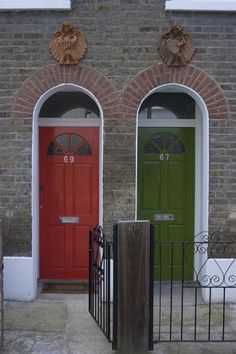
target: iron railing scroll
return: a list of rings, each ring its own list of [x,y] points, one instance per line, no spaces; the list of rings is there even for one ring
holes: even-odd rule
[[[105,239],[105,235],[101,226],[98,226],[90,230],[89,239],[89,312],[97,323],[100,328],[107,338],[109,342],[112,342],[112,300],[113,292],[112,269],[112,242]]]

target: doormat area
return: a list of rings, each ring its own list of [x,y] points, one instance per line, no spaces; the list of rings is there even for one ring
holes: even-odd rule
[[[46,282],[48,283],[44,283],[42,287],[42,293],[62,293],[69,294],[87,294],[88,292],[88,284],[86,283],[54,283]]]

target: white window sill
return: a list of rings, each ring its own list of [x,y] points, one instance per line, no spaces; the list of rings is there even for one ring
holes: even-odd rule
[[[71,0],[0,0],[0,11],[5,10],[70,10],[71,8]]]
[[[186,11],[236,11],[236,0],[166,0],[165,10]]]

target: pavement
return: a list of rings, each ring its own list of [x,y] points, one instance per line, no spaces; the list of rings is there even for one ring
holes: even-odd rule
[[[2,352],[5,354],[29,353],[56,354],[93,354],[108,354],[112,353],[111,346],[91,316],[88,311],[88,295],[81,294],[39,294],[35,300],[30,302],[10,301],[5,301],[4,312],[4,348]]]
[[[4,328],[4,347],[1,352],[4,354],[30,353],[45,354],[111,354],[116,352],[112,350],[112,345],[107,340],[91,316],[88,311],[88,295],[80,294],[49,294],[39,293],[36,299],[30,302],[10,301],[5,301],[4,306],[5,317]],[[236,343],[195,343],[189,342],[179,343],[174,342],[170,343],[158,343],[154,345],[154,351],[149,353],[170,354],[191,354],[236,354]],[[231,325],[230,330],[231,339],[236,339],[236,307],[231,305],[228,312],[234,314],[230,321]],[[154,318],[157,313],[158,302],[154,300],[155,307]],[[168,315],[165,323],[168,327]],[[169,310],[163,311],[163,319],[165,320],[164,313]],[[173,326],[178,326],[178,321]],[[154,322],[154,328],[157,324]]]

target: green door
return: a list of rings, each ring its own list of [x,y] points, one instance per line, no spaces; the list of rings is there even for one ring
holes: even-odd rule
[[[138,219],[147,220],[154,224],[155,236],[155,241],[163,241],[158,247],[158,252],[155,252],[154,267],[154,279],[158,279],[167,280],[171,278],[177,280],[182,278],[187,279],[193,279],[193,248],[192,244],[187,244],[187,247],[183,247],[181,241],[189,241],[193,242],[194,230],[194,176],[195,156],[194,152],[195,142],[195,132],[194,128],[139,128],[138,147]],[[160,263],[162,265],[160,274]],[[184,268],[182,265],[184,261]]]

